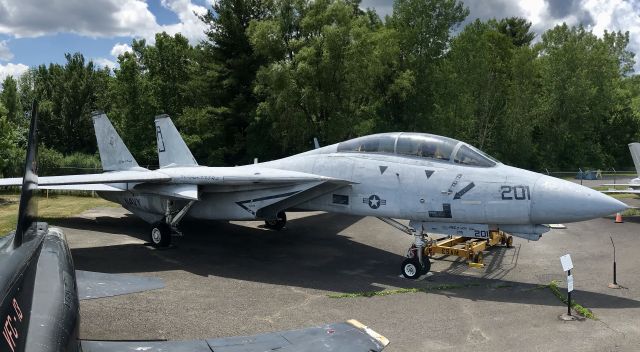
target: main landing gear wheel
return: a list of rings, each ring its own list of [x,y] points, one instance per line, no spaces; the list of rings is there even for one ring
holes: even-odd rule
[[[476,253],[473,259],[473,262],[479,264],[483,264],[483,254],[482,252],[478,252],[477,255]]]
[[[167,223],[163,222],[158,222],[153,224],[151,229],[150,236],[150,241],[153,247],[160,248],[164,247],[168,247],[171,243],[171,227]]]
[[[286,214],[285,212],[279,212],[277,215],[276,219],[270,220],[265,220],[265,226],[270,229],[275,230],[281,230],[285,225],[287,221]]]
[[[507,248],[511,248],[513,245],[513,238],[510,234],[507,238],[506,242],[506,246]]]
[[[422,275],[428,273],[430,269],[430,262],[428,257],[423,258],[424,265],[421,266],[418,259],[419,258],[406,258],[402,263],[401,268],[401,272],[404,277],[408,279],[418,279]]]

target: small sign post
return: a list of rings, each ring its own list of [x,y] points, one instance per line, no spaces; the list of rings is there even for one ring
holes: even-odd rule
[[[567,289],[568,293],[567,302],[567,313],[568,317],[572,317],[571,314],[571,293],[574,288],[574,280],[571,274],[571,269],[573,269],[573,264],[570,256],[571,255],[567,254],[560,257],[561,265],[562,263],[563,270],[567,272]]]
[[[613,282],[608,284],[608,287],[614,289],[621,289],[622,287],[617,283],[616,264],[616,254],[615,245],[611,235],[610,234],[610,239],[612,244],[613,250]]]

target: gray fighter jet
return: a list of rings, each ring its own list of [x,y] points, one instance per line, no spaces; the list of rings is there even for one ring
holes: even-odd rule
[[[376,217],[415,237],[415,247],[424,249],[426,233],[431,233],[487,238],[492,230],[501,230],[529,240],[537,240],[550,229],[544,224],[577,222],[609,215],[628,208],[624,203],[594,190],[563,180],[505,165],[468,144],[454,139],[423,133],[385,133],[366,136],[319,148],[279,160],[234,167],[207,167],[198,165],[169,117],[164,114],[155,118],[160,169],[152,171],[139,167],[104,113],[93,117],[104,174],[41,177],[41,187],[98,191],[101,197],[117,203],[152,224],[150,232],[151,242],[157,246],[167,246],[180,221],[185,217],[196,219],[243,220],[264,219],[268,228],[281,229],[286,223],[286,210],[315,210]],[[428,260],[424,260],[419,249],[416,263],[428,272]],[[0,179],[0,185],[20,185],[21,179]],[[408,228],[394,219],[410,220]]]
[[[49,228],[47,224],[37,222],[37,198],[34,192],[39,188],[36,163],[37,147],[37,106],[34,102],[25,166],[25,174],[20,203],[16,231],[0,238],[0,321],[2,325],[2,336],[0,340],[0,352],[102,352],[135,351],[159,352],[165,351],[202,352],[260,352],[264,351],[327,352],[331,351],[362,352],[382,351],[389,341],[369,328],[354,320],[302,329],[248,336],[182,341],[98,341],[82,340],[78,339],[80,322],[79,300],[106,297],[160,288],[164,285],[156,279],[137,276],[76,271],[64,234],[59,229]]]

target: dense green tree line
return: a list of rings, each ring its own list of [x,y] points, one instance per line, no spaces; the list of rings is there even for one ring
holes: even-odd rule
[[[5,174],[15,173],[24,143],[24,137],[31,100],[40,100],[41,132],[45,160],[52,166],[79,163],[87,167],[96,164],[95,145],[91,124],[91,111],[105,110],[140,163],[156,165],[153,117],[164,112],[171,115],[201,165],[233,165],[280,157],[311,148],[313,136],[325,145],[361,135],[386,131],[415,131],[435,133],[466,141],[510,164],[532,169],[560,169],[628,167],[632,164],[625,144],[640,138],[640,78],[633,75],[634,55],[628,51],[629,33],[608,32],[599,38],[583,27],[556,26],[537,37],[526,20],[519,18],[477,20],[461,26],[469,12],[461,1],[452,0],[395,0],[392,14],[383,19],[372,10],[360,10],[360,0],[219,0],[201,20],[208,24],[207,39],[193,47],[184,36],[158,33],[153,44],[134,39],[131,51],[120,56],[117,70],[98,68],[79,53],[66,55],[66,64],[40,65],[18,78],[5,78],[0,95],[0,170]]]

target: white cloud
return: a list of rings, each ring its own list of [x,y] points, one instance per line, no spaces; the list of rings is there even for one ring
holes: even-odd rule
[[[469,0],[463,2],[470,8],[470,14],[465,22],[469,22],[477,18],[483,19],[512,17],[513,16],[523,17],[532,22],[532,30],[538,34],[536,40],[539,40],[543,32],[564,22],[571,26],[581,24],[590,29],[597,35],[602,35],[604,31],[630,31],[630,42],[628,48],[636,54],[636,59],[635,71],[640,74],[640,1],[636,0]],[[381,17],[392,12],[393,0],[362,0],[361,7],[374,7]]]
[[[111,49],[110,53],[113,57],[118,58],[118,57],[126,52],[131,52],[132,50],[131,46],[125,43],[125,44],[118,43],[114,45],[115,46]]]
[[[107,68],[114,69],[119,67],[119,64],[111,60],[104,58],[96,58],[92,60],[96,66],[103,68]]]
[[[9,63],[5,65],[0,64],[0,81],[4,80],[6,77],[10,75],[16,78],[18,77],[29,69],[30,68],[26,65],[18,63],[18,64]]]
[[[162,30],[172,35],[178,33],[178,32],[185,36],[192,43],[196,43],[206,38],[204,32],[208,26],[197,17],[207,13],[207,8],[192,3],[191,0],[162,0],[160,4],[173,12],[178,16],[180,23],[169,25],[161,26]]]
[[[146,39],[153,43],[155,33],[165,31],[171,34],[180,32],[193,43],[197,43],[200,39],[205,38],[203,32],[206,27],[194,13],[205,14],[207,9],[203,6],[193,4],[191,0],[162,0],[161,5],[178,15],[180,23],[168,25],[159,25],[154,14],[150,10],[148,4],[142,0],[101,0],[83,1],[51,0],[44,2],[40,0],[0,0],[0,34],[6,34],[17,38],[26,37],[35,37],[59,33],[72,33],[84,36],[95,37],[105,37],[128,36]]]
[[[34,37],[62,32],[94,37],[125,36],[133,36],[154,30],[157,26],[156,19],[149,9],[145,1],[137,0],[103,0],[81,1],[51,0],[44,2],[40,0],[24,0],[20,1],[6,0],[0,0],[0,33],[12,35],[16,37]]]
[[[7,45],[7,41],[5,39],[4,41],[0,41],[0,61],[8,61],[12,59],[13,59],[14,55],[13,54],[10,50]]]

